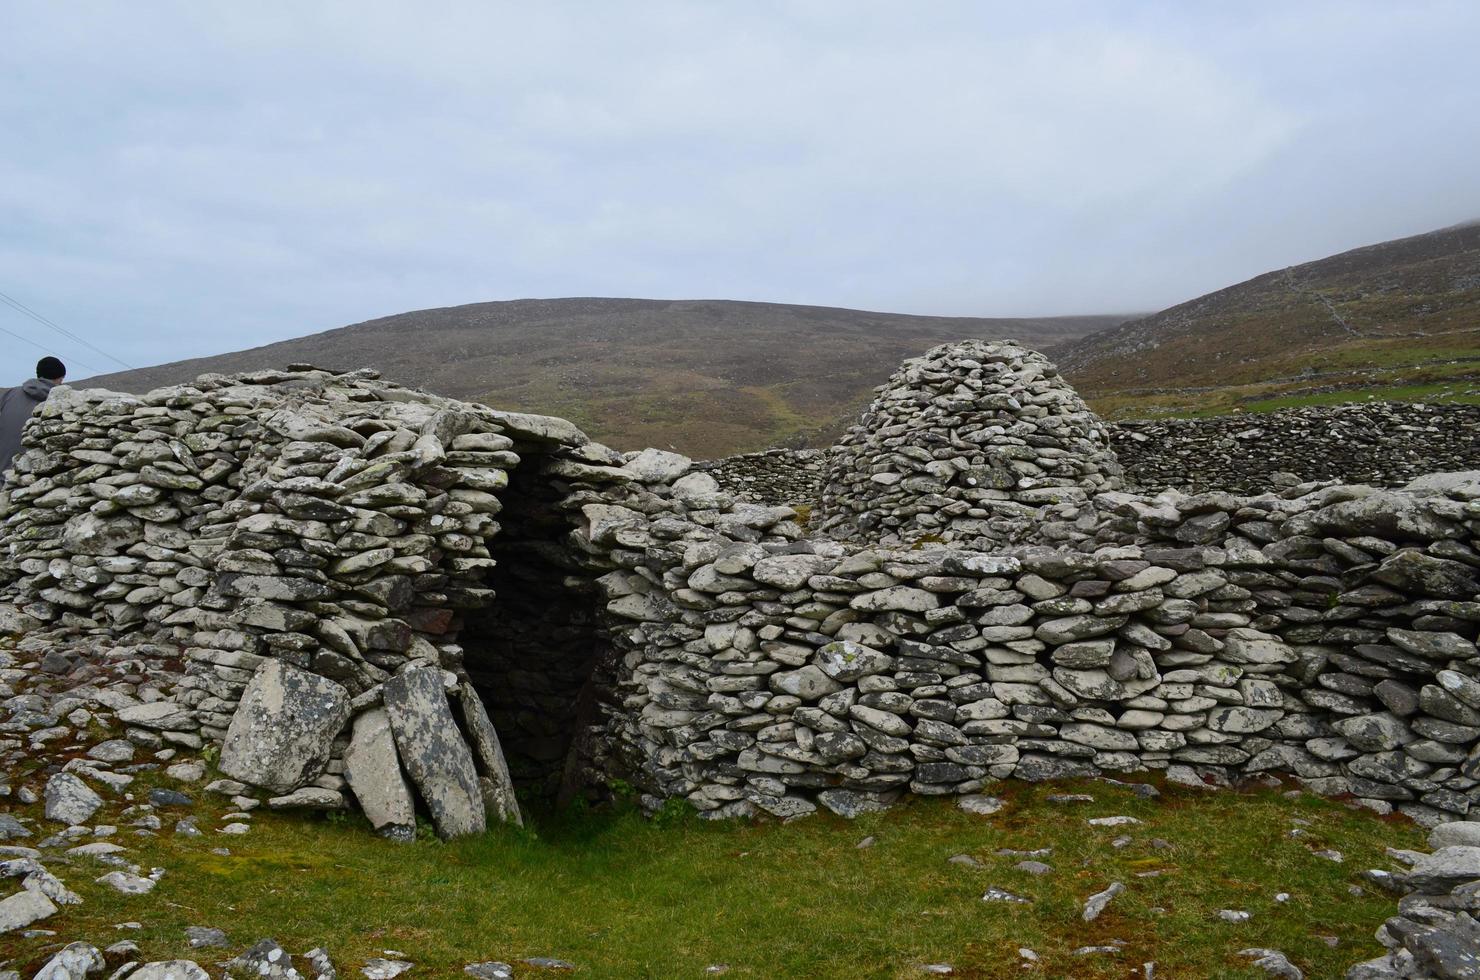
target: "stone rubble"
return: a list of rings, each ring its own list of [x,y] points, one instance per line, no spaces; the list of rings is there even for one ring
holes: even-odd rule
[[[1388,851],[1408,865],[1406,871],[1393,872],[1377,869],[1367,872],[1368,879],[1388,890],[1401,893],[1397,914],[1389,918],[1375,935],[1389,953],[1352,967],[1346,974],[1347,980],[1463,980],[1480,976],[1480,846],[1480,822],[1458,821],[1435,825],[1429,836],[1430,853]]]

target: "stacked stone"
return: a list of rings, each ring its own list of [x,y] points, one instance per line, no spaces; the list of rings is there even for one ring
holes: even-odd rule
[[[1256,493],[1281,484],[1315,480],[1335,480],[1379,486],[1401,486],[1422,474],[1480,468],[1480,405],[1430,405],[1375,401],[1352,404],[1189,419],[1126,421],[1110,425],[1113,446],[1131,484],[1143,488],[1218,489]]]
[[[1480,792],[1480,476],[1426,477],[1403,491],[1306,483],[1263,495],[1089,492],[1078,483],[1113,466],[1087,435],[1088,460],[1050,452],[1049,435],[1084,422],[1039,358],[983,345],[934,351],[884,391],[877,414],[898,423],[859,430],[896,458],[949,467],[957,499],[916,471],[891,505],[918,528],[941,498],[939,533],[960,536],[949,548],[866,547],[804,532],[794,509],[739,500],[683,457],[653,450],[623,454],[591,442],[568,422],[443,401],[357,376],[308,371],[202,382],[131,402],[109,395],[60,397],[30,428],[0,542],[7,560],[0,630],[41,639],[134,640],[179,653],[184,679],[131,691],[115,708],[135,741],[223,744],[222,769],[286,805],[359,805],[379,828],[404,835],[418,794],[445,834],[479,830],[487,816],[517,820],[503,743],[524,786],[557,795],[622,777],[657,799],[682,796],[708,814],[800,816],[821,805],[849,815],[902,794],[972,794],[993,781],[1157,769],[1197,786],[1273,771],[1430,823],[1467,815]],[[957,476],[996,465],[1022,479],[1070,484],[996,490],[968,498]],[[925,438],[914,441],[903,392],[914,392]],[[959,542],[1000,535],[1021,543],[979,552]],[[907,450],[928,444],[949,457],[926,462]],[[166,489],[159,481],[189,475],[201,483]],[[1027,503],[1037,491],[1064,495],[1056,504]],[[158,442],[186,472],[163,466]]]
[[[459,667],[458,647],[446,639],[458,610],[486,605],[494,596],[485,584],[506,472],[520,462],[504,427],[547,435],[543,421],[456,403],[378,383],[373,372],[337,374],[308,368],[227,378],[210,376],[136,399],[104,392],[57,392],[31,425],[4,511],[7,579],[19,627],[121,631],[148,625],[158,640],[179,643],[190,666],[168,700],[123,708],[118,717],[138,733],[198,747],[202,737],[225,744],[221,766],[230,775],[286,795],[308,789],[304,804],[342,806],[350,704],[358,715],[379,703],[383,685],[415,666],[448,673],[435,684],[463,702],[462,725],[488,744],[464,769],[476,769],[491,811],[518,818],[496,741]],[[282,690],[304,691],[330,725],[292,717],[299,708]],[[307,747],[301,760],[290,746],[261,744],[261,734],[277,724]],[[406,832],[410,797],[403,784],[397,791],[395,833]],[[482,829],[471,805],[444,830]],[[382,775],[398,772],[394,750],[377,759]],[[243,725],[244,699],[259,714]],[[454,726],[445,735],[464,742]]]
[[[609,615],[641,624],[610,630],[632,673],[619,681],[621,710],[609,714],[610,740],[631,747],[630,761],[656,796],[683,795],[706,813],[800,815],[821,804],[849,813],[899,793],[970,793],[1005,775],[1029,779],[1165,768],[1173,779],[1204,785],[1269,771],[1292,772],[1320,793],[1352,793],[1376,810],[1397,808],[1427,823],[1467,814],[1480,786],[1480,657],[1474,642],[1480,626],[1480,485],[1460,477],[1402,494],[1350,486],[1259,497],[1103,494],[1095,503],[1108,542],[1087,553],[1035,547],[997,556],[952,549],[847,552],[831,542],[740,540],[711,535],[674,513],[649,521],[677,539],[645,546],[639,517],[628,513],[619,547],[605,511],[593,512],[589,540],[608,546],[616,565],[640,571],[605,578]]]
[[[1375,936],[1390,951],[1381,957],[1353,966],[1346,974],[1347,980],[1463,980],[1474,977],[1480,967],[1480,857],[1480,822],[1449,822],[1434,827],[1428,840],[1433,852],[1389,851],[1407,867],[1396,873],[1374,868],[1365,874],[1373,883],[1402,895],[1398,914],[1387,919]]]
[[[1010,342],[969,341],[936,347],[921,358],[909,360],[881,389],[865,414],[834,450],[821,503],[820,528],[838,538],[890,545],[927,541],[979,549],[1021,542],[1049,509],[1070,510],[1090,493],[1118,487],[1120,472],[1105,428],[1044,356]]]
[[[772,449],[761,452],[737,455],[718,460],[695,464],[697,468],[713,476],[723,490],[744,501],[811,506],[820,496],[822,483],[828,468],[829,452],[817,450]]]

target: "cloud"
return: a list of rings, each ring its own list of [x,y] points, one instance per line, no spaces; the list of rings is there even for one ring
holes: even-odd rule
[[[1466,49],[1480,22],[1472,4],[1318,3],[1276,6],[827,2],[452,4],[51,4],[19,0],[0,15],[9,51],[0,76],[0,227],[0,287],[133,364],[255,345],[407,309],[522,296],[635,295],[764,299],[922,312],[999,315],[1152,309],[1287,263],[1480,215],[1480,191],[1471,174],[1480,136],[1467,122],[1480,71]],[[11,344],[0,357],[4,377],[24,375],[32,354]],[[51,338],[35,324],[9,317],[6,327]]]

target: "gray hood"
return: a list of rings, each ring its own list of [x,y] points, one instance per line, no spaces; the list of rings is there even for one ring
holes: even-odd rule
[[[28,397],[37,402],[44,401],[55,386],[55,382],[33,378],[24,382],[20,387],[21,391]]]

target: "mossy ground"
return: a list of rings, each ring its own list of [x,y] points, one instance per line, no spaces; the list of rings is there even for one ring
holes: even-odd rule
[[[561,957],[591,977],[700,977],[710,964],[727,964],[735,977],[910,977],[925,963],[951,963],[957,976],[1129,977],[1154,960],[1158,977],[1263,977],[1237,951],[1257,945],[1282,949],[1312,977],[1337,977],[1353,962],[1379,954],[1372,932],[1394,909],[1394,898],[1359,885],[1362,868],[1390,866],[1383,848],[1421,846],[1424,834],[1412,825],[1306,795],[1291,799],[1271,790],[1207,792],[1169,787],[1154,801],[1101,782],[995,786],[1008,805],[992,816],[967,815],[947,800],[921,798],[851,822],[823,814],[793,823],[705,823],[688,816],[646,821],[629,806],[550,813],[526,830],[505,829],[449,843],[424,839],[402,846],[377,839],[357,820],[262,813],[246,837],[215,833],[227,803],[198,792],[199,839],[170,836],[176,811],[159,837],[116,836],[139,864],[169,869],[150,896],[121,896],[92,881],[109,869],[85,859],[47,864],[86,900],[47,921],[56,939],[0,939],[0,956],[33,968],[63,941],[85,940],[102,946],[130,936],[152,960],[182,955],[210,963],[224,951],[188,950],[182,931],[193,924],[223,928],[237,950],[271,936],[295,953],[325,945],[346,977],[386,948],[402,951],[418,965],[410,976],[457,977],[466,963],[496,958],[515,963],[518,976],[541,974],[516,962],[534,956]],[[1053,874],[1036,877],[1013,868],[1020,858],[995,856],[997,848],[1052,849]],[[1127,889],[1095,923],[1080,921],[1083,899],[1118,879]],[[1026,906],[982,902],[989,885],[1032,899]],[[1090,828],[1087,818],[1124,814],[1144,822],[1124,828]],[[1123,940],[1120,953],[1074,956],[1075,948]],[[1221,908],[1246,909],[1253,919],[1231,926],[1215,915]],[[1093,794],[1094,803],[1050,803],[1050,793]],[[1024,970],[1018,947],[1036,950],[1038,965]],[[947,862],[958,853],[981,861],[979,869]],[[1315,855],[1327,847],[1344,852],[1342,864]],[[129,919],[144,925],[132,933],[114,928]]]

